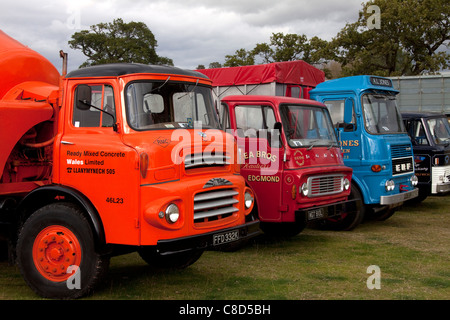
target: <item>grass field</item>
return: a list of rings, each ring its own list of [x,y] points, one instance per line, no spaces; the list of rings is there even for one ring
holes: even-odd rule
[[[320,231],[308,228],[292,239],[269,239],[263,236],[236,252],[205,252],[198,262],[183,271],[152,271],[136,253],[112,258],[109,272],[105,280],[92,296],[84,299],[91,300],[131,299],[136,300],[219,300],[227,299],[246,300],[333,300],[337,299],[378,300],[450,300],[450,197],[429,197],[420,205],[406,205],[386,221],[369,221],[349,232]],[[0,300],[41,299],[27,287],[16,266],[9,266],[6,261],[0,261]],[[367,280],[373,275],[366,270],[373,265],[378,266],[380,271],[380,289],[368,289]]]

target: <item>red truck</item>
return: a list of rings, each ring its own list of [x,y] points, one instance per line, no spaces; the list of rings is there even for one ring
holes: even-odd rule
[[[341,152],[328,111],[323,104],[310,100],[296,98],[273,96],[240,95],[223,97],[218,111],[222,129],[234,135],[243,156],[242,174],[255,194],[256,203],[254,209],[261,223],[261,229],[268,234],[292,236],[302,231],[309,222],[324,224],[338,230],[351,230],[361,222],[362,217],[352,198],[349,200],[352,169],[344,166]]]
[[[258,214],[263,232],[273,234],[294,235],[299,233],[309,222],[337,230],[351,230],[361,222],[363,217],[354,199],[350,197],[350,185],[352,169],[344,165],[341,153],[328,112],[324,105],[309,99],[309,91],[325,80],[324,72],[300,60],[250,66],[196,70],[210,77],[213,83],[213,92],[219,111],[221,128],[233,134],[243,152],[245,160],[241,169],[241,173],[255,193],[256,203],[254,210]]]
[[[239,166],[233,163],[237,150],[233,137],[218,129],[209,79],[200,73],[171,67],[121,63],[89,67],[65,73],[67,63],[63,64],[62,76],[48,60],[0,31],[0,239],[7,240],[11,253],[28,285],[41,296],[53,298],[76,298],[91,292],[107,269],[110,256],[137,251],[148,264],[164,268],[185,267],[195,262],[205,249],[233,245],[260,233],[259,221],[252,219],[253,193],[239,174]]]

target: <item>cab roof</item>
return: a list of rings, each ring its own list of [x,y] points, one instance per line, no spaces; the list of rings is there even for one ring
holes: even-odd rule
[[[264,101],[273,103],[274,105],[285,103],[293,104],[312,105],[316,106],[325,107],[325,105],[320,102],[313,100],[300,98],[296,98],[283,96],[259,95],[231,95],[220,99],[225,102],[229,101],[246,102],[259,102],[263,103]]]
[[[365,90],[371,89],[374,90],[380,90],[389,91],[393,93],[398,93],[399,91],[394,88],[393,84],[391,79],[377,76],[365,75],[360,75],[358,76],[353,76],[335,79],[332,80],[328,80],[317,85],[315,89],[314,89],[309,92],[311,96],[316,96],[314,95],[323,93],[344,92],[354,92],[358,94]]]
[[[405,119],[414,119],[440,117],[446,117],[445,113],[427,111],[423,112],[419,112],[415,111],[417,112],[402,112],[401,114],[404,120]]]
[[[66,78],[103,77],[117,77],[130,74],[148,73],[155,74],[169,74],[209,79],[207,76],[195,71],[182,69],[176,67],[161,65],[149,65],[134,63],[116,63],[112,64],[105,64],[82,68],[72,71],[66,75]]]

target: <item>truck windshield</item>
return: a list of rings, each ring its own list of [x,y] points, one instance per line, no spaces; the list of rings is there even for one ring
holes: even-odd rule
[[[328,146],[326,147],[337,146],[337,141],[329,114],[327,109],[319,107],[303,105],[281,105],[280,109],[283,126],[286,138],[290,147],[296,148],[301,147]]]
[[[386,94],[368,93],[362,96],[364,118],[366,130],[370,133],[375,134],[405,133],[405,129],[396,103],[395,96]]]
[[[429,130],[433,139],[436,144],[440,144],[447,145],[450,143],[450,126],[446,118],[431,118],[426,121],[429,128]]]
[[[129,126],[136,130],[168,129],[185,128],[218,128],[216,115],[213,110],[213,102],[210,88],[192,83],[184,83],[160,82],[140,81],[130,83],[126,88],[125,96],[126,100],[127,119]]]

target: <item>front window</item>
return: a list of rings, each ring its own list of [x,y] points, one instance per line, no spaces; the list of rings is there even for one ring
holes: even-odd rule
[[[450,143],[450,126],[446,118],[433,118],[426,121],[432,138],[436,144],[441,144],[446,145]]]
[[[405,130],[401,116],[398,110],[395,97],[394,95],[371,93],[367,93],[362,97],[364,116],[366,130],[370,133],[377,134],[405,133]]]
[[[152,81],[140,81],[129,84],[126,89],[126,99],[127,119],[130,126],[136,130],[169,129],[186,128],[218,128],[217,119],[213,109],[213,103],[210,88],[192,83],[176,83]]]
[[[325,108],[302,105],[281,105],[281,115],[285,134],[290,147],[295,147],[333,146],[337,146],[337,141],[329,113]]]

